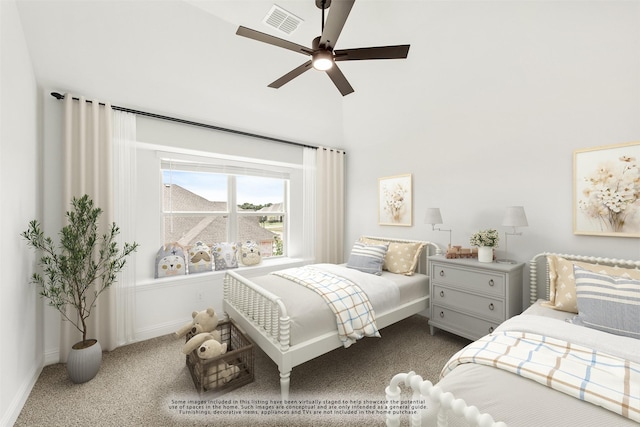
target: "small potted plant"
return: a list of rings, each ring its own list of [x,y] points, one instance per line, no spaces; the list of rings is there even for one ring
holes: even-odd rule
[[[498,246],[499,238],[499,232],[495,229],[488,229],[486,230],[481,230],[473,234],[470,239],[470,244],[473,246],[478,247],[478,262],[493,262],[493,249]]]
[[[89,381],[98,373],[103,353],[97,339],[87,338],[87,321],[99,295],[114,283],[117,275],[125,265],[126,257],[137,249],[138,243],[125,243],[120,251],[115,240],[120,231],[114,222],[104,235],[98,236],[98,220],[103,210],[95,206],[88,194],[78,198],[72,198],[72,211],[66,212],[67,224],[59,232],[59,243],[57,247],[52,238],[45,236],[38,221],[34,220],[29,223],[28,229],[21,234],[28,244],[41,254],[38,263],[44,274],[34,273],[30,282],[40,286],[40,296],[47,299],[49,305],[56,308],[62,315],[82,333],[82,340],[72,346],[67,363],[67,370],[72,381],[78,383]],[[73,312],[66,310],[70,307]]]

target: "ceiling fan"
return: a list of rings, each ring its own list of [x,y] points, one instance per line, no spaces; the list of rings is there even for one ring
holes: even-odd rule
[[[267,87],[279,88],[311,68],[326,72],[343,96],[355,91],[335,62],[340,61],[380,59],[403,59],[407,57],[410,45],[400,45],[334,50],[334,48],[355,0],[315,0],[316,6],[322,10],[322,28],[321,35],[313,40],[311,48],[241,26],[240,26],[235,34],[294,51],[312,57],[308,61],[271,83]],[[325,26],[325,9],[330,8]]]

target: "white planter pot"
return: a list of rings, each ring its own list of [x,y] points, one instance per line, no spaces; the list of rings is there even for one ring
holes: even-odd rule
[[[482,247],[478,247],[478,261],[488,263],[493,262],[493,249],[492,247],[488,247],[480,246]]]
[[[67,371],[72,382],[78,384],[86,382],[94,378],[100,369],[102,357],[102,350],[98,340],[89,340],[95,342],[94,344],[88,347],[79,349],[73,348],[70,351],[67,360]]]

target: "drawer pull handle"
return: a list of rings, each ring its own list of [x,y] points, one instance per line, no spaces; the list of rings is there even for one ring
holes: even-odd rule
[[[439,273],[440,276],[443,277],[444,277],[445,273],[444,274],[444,270],[441,270]]]
[[[489,304],[489,308],[492,312],[494,309],[494,304],[492,303]]]
[[[494,281],[495,280],[491,279],[489,281],[489,286],[494,286]]]
[[[489,329],[489,331],[491,334],[494,330],[494,328],[492,325]]]
[[[440,297],[444,297],[444,291],[441,290],[440,293]]]
[[[442,310],[440,313],[440,317],[443,318],[444,317],[444,313]]]

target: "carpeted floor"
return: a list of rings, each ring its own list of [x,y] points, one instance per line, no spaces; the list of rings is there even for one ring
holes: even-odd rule
[[[365,338],[347,349],[340,348],[294,368],[291,377],[291,401],[300,401],[300,405],[284,408],[289,414],[276,413],[280,402],[280,386],[277,366],[258,348],[255,355],[255,381],[214,399],[205,394],[198,396],[181,351],[183,341],[169,335],[119,348],[103,355],[103,363],[97,376],[88,383],[76,385],[69,381],[64,364],[51,365],[44,368],[17,421],[15,426],[207,426],[285,426],[384,425],[384,415],[367,413],[367,407],[385,400],[384,390],[395,373],[412,371],[435,383],[441,368],[450,356],[470,341],[441,331],[431,337],[426,318],[416,315],[383,329],[381,338]],[[347,406],[330,408],[338,400]],[[270,408],[271,412],[261,413],[264,408]],[[257,410],[257,415],[250,415],[251,410]],[[335,415],[340,410],[348,413]],[[219,413],[205,415],[206,411]]]

